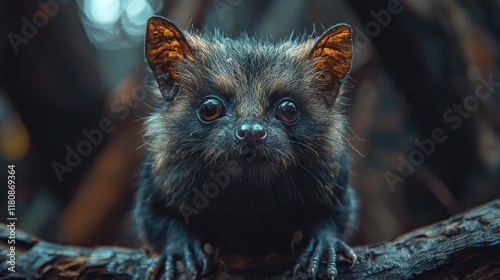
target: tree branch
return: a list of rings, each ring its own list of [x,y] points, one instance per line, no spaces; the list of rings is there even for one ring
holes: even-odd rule
[[[418,229],[389,241],[354,248],[358,256],[358,262],[354,270],[348,270],[347,265],[339,264],[339,279],[361,279],[365,278],[390,279],[406,279],[410,278],[423,279],[462,278],[473,279],[500,279],[500,198],[491,202],[432,225]],[[46,279],[109,279],[144,279],[148,269],[155,264],[156,258],[148,257],[144,250],[113,247],[102,247],[90,248],[60,245],[43,241],[18,229],[15,230],[15,272],[9,271],[10,252],[9,237],[12,231],[3,223],[0,229],[0,279],[11,279],[41,278]],[[218,273],[217,277],[242,278],[266,275],[282,279],[291,279],[294,256],[283,256],[273,255],[260,259],[251,259],[238,256],[221,256],[227,267],[227,273]],[[305,273],[299,272],[296,279],[307,279]],[[324,279],[325,271],[320,269],[319,278]]]

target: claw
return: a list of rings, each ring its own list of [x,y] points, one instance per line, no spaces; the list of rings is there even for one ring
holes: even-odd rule
[[[309,274],[310,278],[314,280],[316,279],[316,276],[317,268],[312,270],[310,268]]]
[[[203,262],[203,266],[201,275],[204,275],[208,273],[208,262],[204,257],[202,261]]]
[[[193,255],[188,245],[186,244],[184,248],[184,262],[186,269],[189,273],[192,278],[196,278],[198,274],[198,272]]]
[[[327,277],[334,280],[337,275],[336,262],[337,261],[336,257],[336,252],[335,248],[331,247],[329,249],[329,254],[327,268]]]
[[[305,249],[302,254],[302,255],[299,260],[299,263],[302,264],[303,267],[305,267],[309,261],[311,254],[312,254],[315,247],[315,241],[313,238],[310,243]]]
[[[357,258],[355,254],[353,257],[355,257],[350,261],[352,262],[349,268],[349,270],[352,270],[356,265]]]
[[[169,256],[168,256],[165,262],[165,278],[169,280],[174,280],[175,270],[175,261],[173,256],[171,255]]]
[[[300,264],[296,264],[293,270],[293,274],[292,279],[295,279],[297,275],[298,271],[301,267],[301,266]]]
[[[208,271],[208,267],[207,254],[209,255],[205,249],[207,248],[202,248],[199,241],[197,241],[194,246],[194,256],[196,260],[198,267],[202,267],[201,271],[201,275],[205,275]]]
[[[227,273],[227,267],[224,261],[223,260],[219,260],[219,271],[221,271],[225,273],[226,271]]]
[[[351,271],[356,265],[357,261],[357,257],[353,250],[350,248],[349,247],[349,251],[346,252],[347,254],[348,259],[351,261],[351,264],[349,268]]]
[[[324,243],[320,241],[321,242],[317,242],[317,246],[315,248],[313,253],[310,258],[308,271],[309,275],[312,279],[316,279],[316,274],[318,270],[319,265],[322,255],[323,257],[325,247]]]
[[[356,265],[357,257],[354,251],[346,244],[343,241],[339,240],[336,242],[337,252],[338,252],[346,257],[346,259],[350,261],[351,263],[349,269],[353,269],[355,266]]]
[[[357,258],[353,250],[340,239],[328,235],[322,236],[320,235],[310,240],[309,244],[305,249],[293,270],[293,278],[297,275],[299,269],[307,267],[308,276],[313,279],[316,277],[321,260],[323,256],[327,255],[327,261],[326,270],[328,279],[334,280],[337,276],[337,253],[343,256],[351,262],[350,270],[355,266]]]

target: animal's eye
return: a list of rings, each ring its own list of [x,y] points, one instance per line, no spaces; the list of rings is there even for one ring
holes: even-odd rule
[[[299,116],[299,112],[294,102],[289,100],[285,100],[280,103],[277,108],[276,113],[276,117],[281,120],[289,124],[293,124],[294,123],[298,120]]]
[[[222,103],[218,100],[214,98],[208,98],[202,102],[198,110],[198,115],[201,120],[205,122],[209,122],[214,120],[222,116],[223,111],[223,107]]]

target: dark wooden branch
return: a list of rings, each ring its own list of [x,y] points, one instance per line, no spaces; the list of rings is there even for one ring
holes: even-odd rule
[[[449,219],[408,233],[386,242],[357,247],[355,249],[359,259],[355,268],[349,272],[346,265],[339,264],[339,279],[362,279],[366,278],[379,279],[464,279],[500,279],[500,198],[489,203],[455,216]],[[0,230],[0,278],[5,279],[77,279],[135,279],[143,279],[148,268],[155,264],[155,259],[147,257],[143,250],[112,247],[102,247],[90,248],[60,245],[43,241],[16,228],[15,273],[8,272],[10,247],[8,243],[10,231],[6,225],[1,225]],[[227,274],[219,273],[218,277],[238,278],[266,274],[274,279],[292,279],[291,268],[293,264],[293,257],[267,257],[263,264],[240,257],[224,257],[228,270]],[[298,273],[297,279],[306,279],[306,274]],[[320,271],[320,279],[325,276],[324,271]]]

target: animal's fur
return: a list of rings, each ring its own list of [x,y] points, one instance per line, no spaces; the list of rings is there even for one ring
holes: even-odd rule
[[[235,40],[213,33],[183,32],[189,49],[186,54],[178,53],[179,58],[171,61],[165,70],[156,70],[152,58],[148,61],[163,92],[168,97],[146,121],[146,153],[139,173],[140,184],[136,201],[135,216],[144,237],[158,253],[163,253],[168,245],[171,228],[182,227],[182,231],[196,240],[210,243],[220,248],[222,253],[232,253],[258,255],[273,252],[288,253],[293,232],[297,230],[303,231],[306,239],[311,238],[325,220],[331,221],[332,236],[340,238],[355,226],[356,199],[349,182],[349,148],[346,120],[342,113],[341,76],[333,79],[318,69],[318,62],[322,57],[311,57],[311,51],[317,42],[315,38],[305,37],[273,43],[244,36]],[[258,123],[264,125],[269,138],[250,159],[244,155],[244,147],[235,141],[235,131],[245,123]],[[216,97],[224,104],[225,116],[209,124],[201,122],[196,113],[202,101],[209,96]],[[274,116],[277,106],[285,98],[294,100],[301,115],[295,125],[285,124]]]

